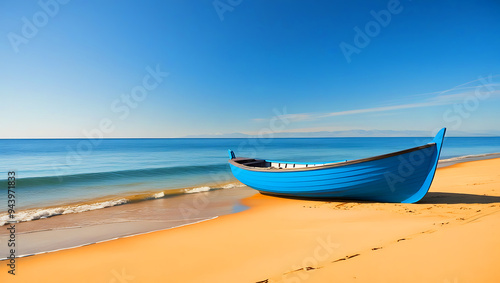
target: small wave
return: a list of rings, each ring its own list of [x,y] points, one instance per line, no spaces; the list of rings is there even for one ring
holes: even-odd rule
[[[230,189],[240,187],[244,187],[245,185],[241,183],[231,183],[220,186],[211,187],[209,186],[205,186],[192,188],[184,189],[184,193],[189,193],[187,194],[194,193],[207,192],[209,191],[223,189]]]
[[[96,202],[89,204],[83,204],[69,205],[49,208],[31,209],[17,212],[14,219],[16,223],[30,221],[47,218],[59,215],[84,212],[94,210],[140,201],[156,199],[177,195],[179,191],[173,190],[172,192],[168,191],[163,191],[147,194],[135,195],[112,200]],[[238,188],[239,187],[244,187],[245,185],[241,183],[231,183],[218,186],[205,186],[183,189],[181,192],[188,194],[206,192],[214,190]],[[8,213],[0,214],[0,226],[6,225],[9,221],[9,217]]]
[[[161,198],[165,196],[165,193],[164,192],[160,192],[155,194],[154,193],[153,198],[157,199],[160,198]]]
[[[222,189],[228,189],[242,187],[243,187],[247,186],[242,183],[229,183],[231,184],[227,184],[223,186],[222,185]]]
[[[33,209],[17,212],[14,219],[16,223],[29,221],[41,219],[59,215],[84,212],[124,204],[129,201],[125,199],[118,199],[114,200],[92,203],[94,204],[83,204],[70,206],[66,206],[51,208],[37,209]],[[0,215],[0,226],[6,225],[9,221],[9,215],[5,213],[5,214]]]
[[[207,165],[177,166],[171,167],[148,168],[142,169],[104,172],[86,173],[51,176],[29,177],[19,179],[19,183],[22,183],[22,188],[29,188],[33,187],[38,188],[46,186],[60,185],[62,182],[66,185],[83,185],[107,183],[113,180],[127,180],[132,179],[137,180],[169,176],[180,176],[195,175],[208,172],[224,172],[227,168],[227,164],[209,164]]]
[[[202,187],[198,187],[190,189],[185,189],[184,192],[189,194],[192,193],[206,192],[211,190],[214,189],[208,186],[204,186]]]

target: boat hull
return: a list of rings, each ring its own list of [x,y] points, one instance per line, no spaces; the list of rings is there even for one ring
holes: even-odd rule
[[[427,192],[432,182],[441,150],[445,129],[442,129],[431,144],[387,155],[314,168],[305,168],[292,170],[282,169],[273,170],[262,168],[254,168],[229,161],[233,175],[241,182],[265,194],[309,198],[329,198],[376,201],[381,202],[411,203],[419,201]]]

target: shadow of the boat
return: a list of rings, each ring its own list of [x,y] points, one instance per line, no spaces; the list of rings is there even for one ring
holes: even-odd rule
[[[498,196],[479,195],[473,194],[454,193],[440,192],[428,192],[426,196],[420,201],[417,203],[426,204],[474,204],[478,203],[481,204],[500,203],[500,197]]]
[[[498,196],[479,195],[473,194],[454,193],[438,192],[428,192],[424,198],[416,204],[487,204],[500,203],[500,197]],[[318,198],[302,197],[294,196],[274,195],[263,193],[260,194],[268,195],[276,197],[291,199],[307,200],[311,201],[332,202],[341,202],[364,203],[376,203],[378,202],[359,200],[348,199],[330,198]]]

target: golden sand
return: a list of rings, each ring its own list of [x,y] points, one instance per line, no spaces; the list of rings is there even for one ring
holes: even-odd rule
[[[6,261],[0,262],[0,282],[259,282],[451,282],[500,282],[500,158],[463,163],[439,169],[429,194],[419,204],[402,204],[310,201],[270,197],[257,194],[243,201],[252,209],[198,224],[110,241],[72,249],[17,259],[16,276],[8,275]]]

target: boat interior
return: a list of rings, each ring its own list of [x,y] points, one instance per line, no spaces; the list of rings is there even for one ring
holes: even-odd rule
[[[341,162],[345,162],[348,160],[336,161],[338,162],[320,163],[297,163],[278,161],[265,160],[261,159],[243,158],[234,158],[233,161],[240,164],[251,167],[267,168],[274,169],[282,169],[303,168],[307,168],[326,165]]]

